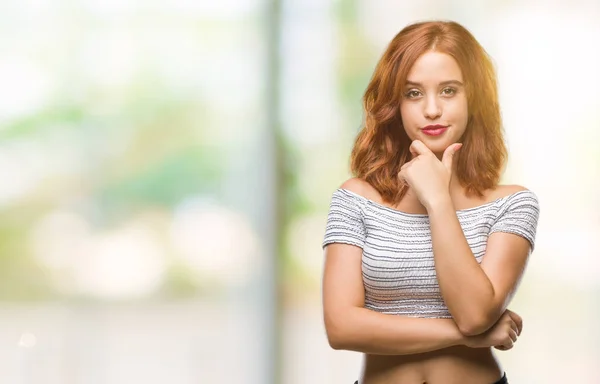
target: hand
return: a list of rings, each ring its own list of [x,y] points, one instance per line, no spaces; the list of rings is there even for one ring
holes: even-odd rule
[[[414,158],[402,166],[398,176],[408,184],[408,185],[415,193],[420,202],[428,209],[433,203],[445,198],[449,198],[449,188],[452,170],[452,163],[454,154],[461,148],[462,144],[458,143],[451,145],[445,150],[441,162],[435,155],[422,141],[414,140],[409,149]]]
[[[522,318],[517,314],[507,309],[492,328],[480,335],[466,337],[465,345],[471,348],[482,348],[493,347],[499,350],[505,351],[511,349],[514,345],[521,333],[523,325]]]

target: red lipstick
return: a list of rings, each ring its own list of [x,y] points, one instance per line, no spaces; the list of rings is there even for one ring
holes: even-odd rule
[[[423,128],[422,129],[423,133],[427,135],[433,136],[437,136],[443,134],[448,128],[448,126],[440,125],[430,125]]]

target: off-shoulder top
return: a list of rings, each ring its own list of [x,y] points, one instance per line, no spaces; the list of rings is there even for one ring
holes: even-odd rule
[[[348,190],[339,188],[332,195],[322,247],[332,243],[346,243],[362,248],[362,273],[365,292],[365,307],[383,313],[430,318],[452,318],[440,293],[435,270],[431,234],[428,215],[407,213],[385,206]],[[479,206],[455,211],[469,245],[477,262],[481,262],[485,254],[488,236],[495,232],[507,232],[521,236],[529,241],[533,251],[539,214],[539,203],[536,195],[531,190],[523,190]]]

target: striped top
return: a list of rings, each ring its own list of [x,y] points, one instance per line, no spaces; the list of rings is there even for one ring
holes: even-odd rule
[[[323,247],[331,243],[342,243],[354,245],[363,249],[362,262],[362,273],[365,292],[365,307],[378,312],[425,318],[452,318],[440,293],[435,270],[431,234],[428,215],[402,212],[375,202],[348,190],[340,188],[333,193],[324,236]],[[529,241],[533,251],[539,213],[538,197],[530,190],[523,190],[476,207],[456,211],[458,219],[476,260],[480,263],[485,253],[488,236],[495,232],[506,232],[520,235]]]

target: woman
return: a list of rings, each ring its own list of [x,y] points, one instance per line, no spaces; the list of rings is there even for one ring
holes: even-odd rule
[[[324,239],[325,263],[323,279],[324,320],[330,345],[334,348],[364,352],[364,362],[359,384],[479,384],[508,383],[506,376],[494,355],[493,349],[506,350],[511,349],[522,329],[521,317],[506,308],[516,290],[534,245],[539,209],[536,194],[520,186],[498,184],[506,157],[494,69],[486,52],[465,28],[454,22],[424,22],[407,26],[393,39],[380,61],[364,96],[365,124],[357,138],[352,152],[351,165],[354,176],[333,193]]]

